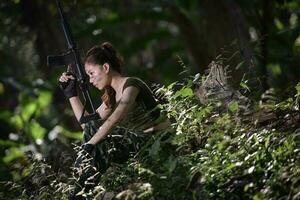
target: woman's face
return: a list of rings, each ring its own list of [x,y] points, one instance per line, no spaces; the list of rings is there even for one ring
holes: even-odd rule
[[[109,83],[108,69],[105,67],[98,64],[85,63],[85,70],[89,77],[89,81],[92,85],[100,90],[101,90],[106,87]]]

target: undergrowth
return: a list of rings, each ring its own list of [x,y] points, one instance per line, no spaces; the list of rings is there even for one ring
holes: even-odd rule
[[[167,87],[160,88],[157,92],[163,94],[167,103],[159,105],[172,122],[172,128],[164,132],[155,133],[136,157],[129,160],[126,164],[112,165],[101,177],[98,184],[91,193],[85,195],[91,199],[151,199],[292,199],[300,199],[300,154],[299,141],[300,137],[299,116],[300,83],[296,87],[296,95],[280,102],[261,101],[253,104],[247,114],[239,112],[241,107],[238,101],[233,101],[225,108],[221,101],[212,101],[202,105],[195,93],[194,83],[192,78],[178,89],[174,89],[177,83],[172,84]],[[9,197],[19,199],[66,199],[71,183],[70,174],[52,170],[50,165],[40,161],[30,165],[28,176],[22,181],[5,184],[10,187]],[[265,120],[266,112],[272,117]]]

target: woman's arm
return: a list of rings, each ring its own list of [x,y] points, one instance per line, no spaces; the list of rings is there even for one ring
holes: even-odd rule
[[[122,97],[116,109],[115,110],[108,118],[98,130],[94,136],[86,143],[95,145],[96,144],[105,138],[109,133],[112,128],[124,117],[134,104],[137,96],[139,92],[139,89],[135,87],[131,86],[125,89],[123,93]]]
[[[83,106],[79,97],[77,96],[73,97],[72,96],[69,100],[73,111],[76,118],[79,123],[80,119],[80,118],[82,114],[83,108]],[[108,118],[109,114],[111,113],[111,109],[106,107],[107,106],[103,103],[97,108],[96,112],[99,114],[100,118],[104,120]],[[84,129],[84,124],[81,124],[82,129]],[[89,112],[85,111],[85,115],[88,115],[88,113]]]
[[[83,108],[83,106],[79,97],[77,96],[73,96],[75,97],[71,97],[69,100],[71,106],[75,116],[78,122],[80,121],[80,118],[82,114]],[[82,129],[84,128],[84,124],[81,124]],[[85,114],[88,114],[86,111]]]
[[[77,82],[73,74],[69,72],[64,72],[59,78],[59,82],[60,86],[63,91],[66,98],[68,98],[77,121],[79,121],[83,110],[83,106],[77,93],[76,86],[76,82]],[[84,125],[81,125],[82,128],[84,128]],[[87,114],[87,112],[84,113]]]

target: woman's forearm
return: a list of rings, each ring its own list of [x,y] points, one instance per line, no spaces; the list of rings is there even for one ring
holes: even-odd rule
[[[113,114],[109,116],[98,130],[94,136],[92,137],[88,143],[92,144],[94,145],[98,143],[102,140],[106,138],[106,137],[116,124],[122,119],[123,115],[125,115],[126,111],[129,108],[124,109],[124,104],[120,102],[119,106],[116,109]]]
[[[130,108],[134,105],[136,97],[139,91],[139,90],[133,87],[129,87],[123,92],[123,96],[118,105],[114,111],[107,119],[98,130],[94,136],[90,139],[89,143],[94,145],[98,143],[102,140],[106,138],[106,137],[113,128],[127,113]]]
[[[116,123],[116,121],[112,119],[108,118],[98,130],[95,134],[87,143],[95,145],[106,138],[110,131]]]
[[[80,118],[82,114],[83,108],[83,106],[81,102],[79,97],[77,96],[73,96],[75,97],[71,97],[69,100],[75,116],[78,122],[79,122]],[[84,113],[87,114],[87,112]]]

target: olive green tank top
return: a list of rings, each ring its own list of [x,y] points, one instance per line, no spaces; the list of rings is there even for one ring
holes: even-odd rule
[[[128,87],[132,86],[138,88],[139,92],[136,98],[135,103],[131,110],[129,110],[127,114],[118,124],[118,126],[120,126],[126,128],[126,129],[134,132],[141,131],[154,126],[157,122],[157,121],[160,116],[160,111],[157,107],[158,104],[151,90],[147,85],[147,84],[140,79],[135,77],[129,77],[126,81],[123,87],[123,91]],[[115,109],[118,105],[118,102],[115,106]]]

